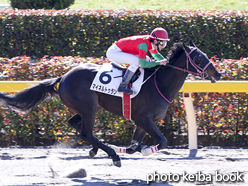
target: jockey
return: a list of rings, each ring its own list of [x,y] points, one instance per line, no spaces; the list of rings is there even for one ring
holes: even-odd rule
[[[134,92],[127,87],[129,83],[136,70],[138,69],[139,65],[143,68],[149,68],[154,67],[160,65],[167,65],[167,60],[159,53],[162,49],[166,47],[167,43],[170,39],[168,38],[168,34],[166,30],[162,28],[155,28],[150,35],[140,35],[123,38],[114,43],[107,51],[106,55],[108,59],[109,59],[120,64],[128,64],[130,65],[127,70],[118,89],[119,92],[123,92],[127,94],[133,94]],[[150,52],[151,56],[157,60],[153,62],[147,55],[148,51]]]

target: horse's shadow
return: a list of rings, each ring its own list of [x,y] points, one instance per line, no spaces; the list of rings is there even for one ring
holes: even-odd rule
[[[91,176],[91,180],[76,179],[72,179],[72,181],[76,182],[80,185],[95,186],[109,186],[124,185],[122,186],[129,185],[133,185],[137,186],[142,185],[147,185],[147,181],[143,180],[133,179],[111,179],[103,180],[102,178],[92,177]],[[166,182],[161,183],[157,182],[152,182],[152,185],[157,185],[170,186],[174,186]],[[76,186],[75,184],[74,186]]]
[[[171,160],[197,160],[206,159],[202,157],[188,157],[190,156],[186,157],[156,157],[152,156],[148,157],[147,156],[145,157],[141,156],[137,157],[132,157],[132,155],[128,155],[130,156],[120,156],[122,160],[141,160],[145,159],[150,160],[158,160],[162,161]],[[89,159],[89,156],[85,155],[86,156],[76,156],[70,157],[72,156],[68,157],[59,157],[59,159],[64,160],[76,160]],[[109,159],[109,157],[107,156],[95,156],[94,159]]]
[[[172,157],[167,157],[163,158],[159,157],[152,157],[148,158],[146,157],[147,160],[157,160],[161,161],[172,160],[197,160],[206,159],[202,157],[174,157],[176,158]],[[139,160],[144,159],[143,157],[121,157],[122,160]]]
[[[89,156],[84,155],[86,156],[81,156],[67,157],[59,157],[60,160],[76,160],[89,159]],[[107,156],[103,156],[99,157],[94,157],[94,159],[109,159],[109,157]]]

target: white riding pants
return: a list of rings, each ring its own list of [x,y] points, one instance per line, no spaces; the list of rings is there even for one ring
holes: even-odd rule
[[[138,69],[139,65],[139,57],[135,55],[123,52],[116,44],[114,44],[107,50],[106,54],[107,58],[114,62],[121,64],[129,64],[128,70],[134,72]],[[148,61],[152,60],[147,56],[146,55],[146,60]]]

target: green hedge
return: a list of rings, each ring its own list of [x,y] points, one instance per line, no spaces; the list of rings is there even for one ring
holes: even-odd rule
[[[99,57],[104,56],[107,49],[111,44],[120,38],[137,34],[148,34],[156,27],[163,27],[168,30],[171,40],[170,45],[179,41],[187,42],[191,38],[195,44],[210,56],[216,55],[220,58],[231,59],[239,59],[240,57],[248,55],[248,11],[193,11],[175,11],[153,10],[58,10],[0,10],[0,22],[1,26],[0,33],[1,37],[0,42],[1,47],[0,56],[7,57],[12,57],[25,55],[39,58],[45,55],[54,56],[82,56],[86,57],[90,56]],[[161,54],[165,55],[169,47]]]
[[[52,9],[56,9],[56,10],[68,8],[73,4],[75,0],[20,0],[9,0],[10,2],[10,4],[13,9],[17,8],[18,9]]]
[[[193,96],[198,129],[200,136],[199,144],[206,145],[239,146],[247,146],[248,138],[248,95],[244,93],[194,93]],[[3,107],[0,107],[0,146],[13,145],[35,145],[52,144],[58,140],[68,140],[69,136],[73,136],[75,132],[72,128],[67,125],[67,121],[71,116],[71,114],[58,98],[53,98],[45,101],[29,114],[25,116],[7,110]],[[60,76],[64,74],[73,67],[78,66],[80,62],[84,63],[88,62],[101,64],[109,61],[104,58],[61,57],[51,57],[45,56],[37,61],[27,56],[23,56],[10,59],[4,58],[0,58],[0,81],[28,80],[41,80]],[[114,115],[104,110],[97,115],[94,131],[98,137],[108,142],[115,144],[127,145],[130,143],[134,127],[133,123],[120,117]],[[180,94],[169,107],[166,117],[158,123],[158,127],[168,139],[168,145],[178,145],[187,143],[187,126],[182,95]],[[223,75],[223,80],[248,80],[248,59],[232,60],[219,60],[212,56],[211,60],[218,69],[225,72]],[[146,135],[145,144],[155,144],[155,140]],[[189,79],[199,79],[189,76]]]

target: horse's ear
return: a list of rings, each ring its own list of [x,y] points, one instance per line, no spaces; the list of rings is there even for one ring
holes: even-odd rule
[[[191,51],[190,48],[183,43],[183,46],[184,50],[188,52],[189,53]]]
[[[196,47],[192,40],[190,39],[189,43],[191,45],[189,46]]]

